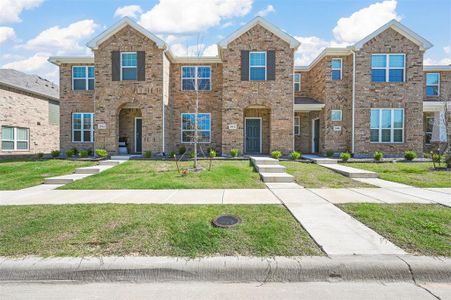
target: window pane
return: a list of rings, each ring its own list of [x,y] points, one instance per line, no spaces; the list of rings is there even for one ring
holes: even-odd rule
[[[439,74],[437,73],[430,73],[426,74],[426,84],[429,85],[438,85],[439,79]]]
[[[198,90],[210,90],[210,79],[198,79]]]
[[[28,142],[17,142],[17,149],[22,150],[27,150],[28,148]]]
[[[341,121],[341,111],[340,111],[334,110],[336,111],[332,111],[331,114],[331,120],[334,121]]]
[[[250,66],[266,66],[266,53],[263,52],[259,53],[252,53],[251,51],[250,56]]]
[[[372,69],[372,82],[385,82],[386,80],[386,70],[384,69]]]
[[[341,60],[339,59],[332,59],[332,68],[335,69],[341,69]]]
[[[380,110],[374,109],[372,110],[371,111],[371,115],[370,120],[371,118],[370,125],[371,123],[371,128],[379,128],[379,116]]]
[[[84,114],[83,117],[83,129],[89,129],[89,130],[91,129],[92,119],[92,115],[90,114]]]
[[[389,55],[389,67],[403,68],[404,66],[404,55]]]
[[[5,150],[14,150],[14,142],[12,141],[2,141],[2,149]]]
[[[74,79],[74,85],[73,89],[76,90],[85,90],[86,88],[86,80],[84,79]]]
[[[202,130],[210,130],[210,115],[208,114],[199,114],[198,117],[198,128]]]
[[[300,74],[294,74],[294,82],[300,82]]]
[[[73,117],[73,129],[81,129],[81,114],[74,114]]]
[[[426,132],[432,132],[434,124],[434,118],[432,117],[428,117],[426,120]]]
[[[379,129],[371,129],[370,132],[370,141],[373,142],[379,142]]]
[[[395,129],[394,132],[394,142],[402,142],[403,140],[403,130],[401,129]]]
[[[391,110],[382,110],[382,122],[381,127],[384,128],[391,128]]]
[[[425,136],[425,142],[426,144],[430,144],[431,143],[432,133],[430,132],[428,133],[426,133]]]
[[[210,141],[210,131],[201,131],[199,132],[198,133],[198,141],[202,143],[209,143]]]
[[[390,142],[391,140],[391,130],[389,129],[382,129],[382,142]]]
[[[297,126],[301,125],[300,124],[300,118],[299,117],[295,117],[294,120],[294,124]]]
[[[250,70],[250,80],[265,80],[265,68],[259,67],[251,67]]]
[[[341,78],[341,71],[339,70],[332,70],[332,80],[340,80]]]
[[[299,135],[300,133],[300,127],[299,126],[295,126],[294,129],[294,133],[295,135]]]
[[[137,65],[137,54],[135,53],[122,53],[122,66],[132,66],[136,67]]]
[[[73,141],[76,142],[81,142],[81,131],[74,131],[73,133],[74,137],[73,135]]]
[[[183,131],[182,134],[182,142],[187,143],[192,142],[194,133],[190,131]]]
[[[295,91],[300,91],[300,84],[299,83],[295,83],[294,86]]]
[[[10,127],[2,127],[2,140],[14,140],[14,128]]]
[[[198,67],[198,77],[201,78],[210,78],[211,74],[210,74],[211,72],[210,67]]]
[[[195,78],[195,67],[183,67],[182,70],[182,77],[187,78]]]
[[[182,129],[185,130],[194,129],[194,123],[195,117],[194,119],[194,114],[183,114],[182,117]]]
[[[73,78],[85,78],[86,76],[86,68],[84,67],[73,67]]]
[[[28,129],[22,128],[17,128],[17,140],[24,141],[28,141]]]
[[[122,68],[122,80],[136,80],[137,78],[137,68]]]
[[[91,132],[89,131],[85,131],[84,130],[83,135],[84,142],[90,142],[91,140]]]
[[[372,55],[372,68],[377,67],[386,67],[386,55]]]
[[[397,110],[399,109],[395,110],[394,111],[394,128],[403,128],[403,110]]]
[[[88,67],[88,77],[90,78],[94,78],[95,75],[93,74],[95,74],[94,69],[94,67]]]
[[[426,95],[429,96],[437,96],[438,94],[438,86],[427,86],[426,89]]]
[[[90,90],[94,90],[94,88],[95,80],[93,79],[89,79],[88,82],[88,89]]]
[[[185,90],[195,90],[195,79],[183,79],[182,82],[182,89]]]
[[[403,79],[404,70],[400,69],[390,69],[389,72],[389,82],[403,82],[404,77]]]

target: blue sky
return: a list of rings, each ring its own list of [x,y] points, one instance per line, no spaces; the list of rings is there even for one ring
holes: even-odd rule
[[[90,55],[90,50],[86,48],[85,43],[124,16],[133,18],[142,25],[168,42],[176,55],[214,55],[216,49],[214,45],[226,36],[257,15],[263,16],[298,39],[302,43],[296,54],[296,65],[305,65],[311,62],[324,47],[351,45],[390,20],[395,18],[433,43],[434,47],[427,51],[425,57],[425,64],[451,64],[451,0],[391,0],[383,1],[347,0],[277,0],[164,0],[142,1],[90,0],[0,0],[0,67],[17,69],[29,73],[37,74],[56,82],[58,78],[57,68],[46,61],[49,55]]]

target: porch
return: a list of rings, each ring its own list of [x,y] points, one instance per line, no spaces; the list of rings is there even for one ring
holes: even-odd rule
[[[320,153],[323,146],[323,140],[322,127],[324,126],[322,123],[322,112],[325,104],[311,98],[303,97],[296,97],[294,105],[294,142],[295,150],[304,153]]]

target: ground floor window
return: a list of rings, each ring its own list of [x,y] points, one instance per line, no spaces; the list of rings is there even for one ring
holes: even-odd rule
[[[181,116],[182,121],[181,126],[181,143],[194,143],[195,127],[196,119],[194,113],[182,113]],[[211,143],[211,113],[199,113],[197,119],[197,123],[198,141],[201,143]]]
[[[431,144],[432,134],[435,120],[434,117],[430,116],[432,117],[426,117],[426,121],[425,136],[425,143],[427,144]]]
[[[300,116],[295,116],[294,119],[294,134],[296,135],[300,135]]]
[[[93,142],[94,138],[94,113],[72,113],[72,142]]]
[[[24,151],[29,150],[29,128],[12,127],[6,126],[2,126],[2,150],[9,151]]]
[[[371,109],[371,115],[370,126],[371,128],[370,141],[376,143],[402,143],[404,134],[404,109]]]

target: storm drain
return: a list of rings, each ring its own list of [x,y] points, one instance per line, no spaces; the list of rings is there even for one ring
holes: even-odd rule
[[[241,219],[239,217],[231,215],[221,215],[213,220],[212,222],[214,226],[222,228],[228,228],[232,227],[241,223]]]

